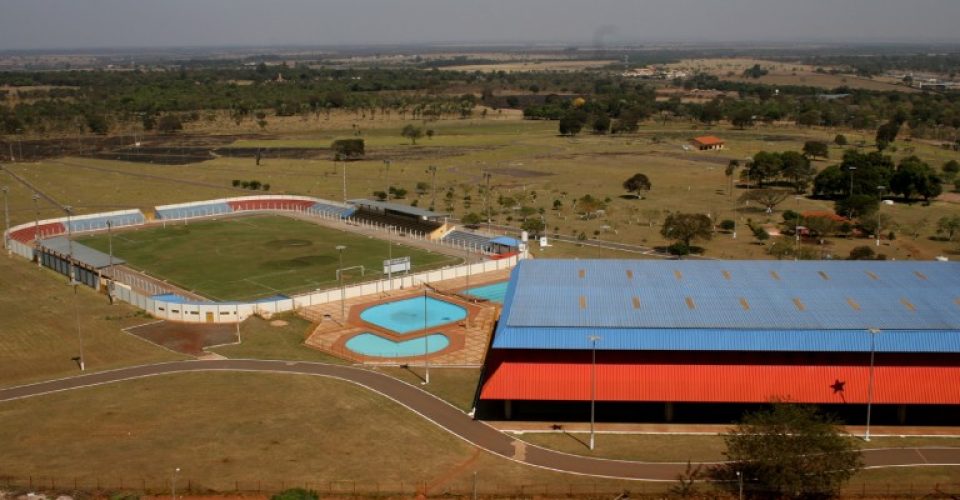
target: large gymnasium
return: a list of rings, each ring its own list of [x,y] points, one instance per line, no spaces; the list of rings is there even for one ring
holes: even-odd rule
[[[478,390],[478,416],[523,420],[585,420],[594,402],[597,419],[662,422],[720,421],[736,417],[746,409],[774,401],[818,404],[852,424],[869,423],[868,411],[877,424],[956,424],[960,414],[960,264],[943,262],[829,261],[710,261],[524,260],[514,270]]]

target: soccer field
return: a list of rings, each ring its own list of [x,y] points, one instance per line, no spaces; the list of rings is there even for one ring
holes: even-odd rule
[[[214,300],[249,300],[280,294],[288,294],[336,286],[336,271],[339,266],[337,246],[344,244],[343,267],[364,266],[365,276],[361,277],[360,268],[345,271],[345,281],[352,282],[379,276],[390,251],[388,241],[319,226],[308,222],[281,216],[255,216],[207,221],[113,233],[113,250],[115,255],[126,260],[130,266]],[[458,263],[463,259],[393,243],[392,257],[410,256],[413,272]],[[106,233],[77,239],[83,244],[107,252],[109,244]]]

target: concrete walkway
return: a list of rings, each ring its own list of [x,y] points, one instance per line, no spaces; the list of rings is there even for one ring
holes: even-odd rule
[[[192,360],[131,367],[20,386],[0,390],[0,402],[158,375],[193,372],[228,371],[283,373],[330,377],[353,383],[382,395],[404,406],[452,434],[488,452],[528,465],[562,472],[608,478],[655,481],[673,481],[686,467],[686,463],[661,463],[622,461],[583,457],[544,449],[515,439],[485,423],[473,419],[462,411],[417,387],[379,373],[361,368],[305,362],[256,360]],[[960,447],[931,447],[863,450],[865,465],[872,468],[923,465],[960,465]]]

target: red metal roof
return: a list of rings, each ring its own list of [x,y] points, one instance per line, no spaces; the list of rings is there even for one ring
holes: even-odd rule
[[[596,399],[600,401],[653,401],[737,403],[760,403],[778,399],[802,403],[867,403],[869,367],[862,365],[798,365],[752,364],[746,365],[601,363],[596,364]],[[539,362],[505,361],[491,367],[492,371],[481,392],[481,400],[529,400],[590,401],[591,364],[572,362]],[[960,404],[960,366],[898,366],[875,366],[873,403],[881,404]]]
[[[694,137],[693,141],[701,145],[708,146],[713,145],[724,144],[724,141],[714,136],[701,136],[699,137]]]

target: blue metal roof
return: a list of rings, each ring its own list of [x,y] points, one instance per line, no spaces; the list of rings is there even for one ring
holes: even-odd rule
[[[525,260],[515,268],[493,344],[493,348],[564,349],[589,349],[588,335],[601,335],[598,349],[669,350],[847,351],[869,351],[871,328],[879,329],[877,350],[892,352],[960,352],[960,264],[936,262],[834,261],[711,261]]]
[[[513,238],[508,237],[504,236],[500,236],[489,240],[489,243],[497,244],[510,247],[519,247],[519,241]]]

